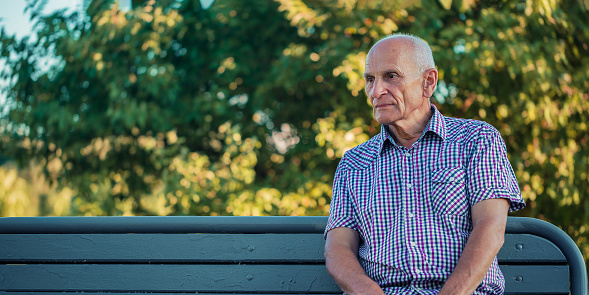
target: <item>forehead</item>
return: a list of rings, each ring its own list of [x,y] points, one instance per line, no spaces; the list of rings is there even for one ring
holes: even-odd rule
[[[366,59],[365,72],[373,74],[394,70],[398,71],[407,72],[413,68],[412,64],[413,64],[411,57],[412,48],[408,41],[399,38],[395,38],[391,39],[387,39],[377,42],[371,49],[368,54]]]

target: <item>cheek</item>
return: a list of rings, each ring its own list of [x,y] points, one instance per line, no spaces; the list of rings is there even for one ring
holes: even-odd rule
[[[411,85],[409,89],[412,90],[412,95],[416,96],[420,98],[423,96],[423,86],[420,81],[419,80],[417,81]]]
[[[373,99],[371,95],[370,96],[371,90],[369,86],[365,86],[364,91],[365,89],[365,93],[367,97],[371,104],[372,104]]]
[[[414,99],[415,95],[420,96],[421,93],[419,89],[416,85],[403,85],[403,87],[399,87],[398,89],[399,93],[403,96],[404,101],[408,102],[409,101],[413,99]]]

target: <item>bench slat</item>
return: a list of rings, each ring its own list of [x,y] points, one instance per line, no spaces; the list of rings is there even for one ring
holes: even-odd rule
[[[524,263],[528,264],[539,263],[567,263],[566,258],[558,247],[546,239],[538,236],[527,234],[506,234],[504,244],[498,254],[499,263],[504,264],[511,264]]]
[[[52,234],[38,235],[26,234],[22,235],[10,234],[0,235],[0,262],[25,261],[52,261],[98,263],[119,262],[148,263],[181,263],[240,262],[261,262],[284,263],[292,262],[305,263],[324,263],[323,253],[324,241],[322,235],[316,234],[162,234]]]
[[[86,292],[74,294],[68,293],[63,293],[57,294],[54,292],[50,292],[36,291],[34,292],[28,292],[23,294],[23,292],[2,292],[2,295],[32,295],[30,294],[39,295],[69,295],[67,294],[76,295],[180,295],[184,294],[199,295],[218,295],[224,293],[204,293],[200,292],[197,294],[188,291],[184,292],[145,292],[119,292],[115,293],[95,292]],[[337,294],[341,295],[343,293],[340,291],[338,292],[331,292],[313,293],[316,294]],[[251,295],[257,293],[229,293],[232,295]],[[263,295],[283,295],[286,293],[263,293]],[[309,294],[311,293],[289,293],[291,292],[285,294],[294,295],[298,295]],[[509,293],[505,293],[506,295],[510,295]]]
[[[567,265],[555,265],[551,266],[537,265],[502,265],[500,267],[506,282],[506,290],[510,290],[504,294],[569,294],[570,290],[569,282],[569,269]]]
[[[258,264],[248,265],[224,265],[220,264],[204,265],[169,264],[163,265],[114,265],[47,264],[43,265],[0,265],[0,277],[4,278],[0,290],[17,291],[48,291],[52,292],[75,291],[111,292],[116,291],[129,292],[133,291],[146,292],[209,292],[232,293],[253,290],[266,293],[301,292],[341,293],[322,265],[263,265]],[[506,288],[513,294],[568,294],[568,267],[564,265],[511,265],[501,267],[506,279]]]
[[[161,265],[80,265],[76,264],[66,265],[44,264],[46,265],[0,265],[0,277],[4,277],[0,289],[11,291],[48,291],[52,292],[75,291],[116,292],[116,291],[169,292],[187,291],[194,292],[221,292],[228,293],[253,291],[266,293],[303,292],[321,292],[334,293],[341,292],[326,271],[324,265],[206,265],[175,265],[169,264]]]
[[[283,262],[318,263],[324,262],[323,252],[324,242],[322,235],[318,234],[245,234],[239,235],[217,234],[51,234],[0,234],[0,262],[38,262],[42,261],[59,262],[110,263],[124,262],[143,263],[204,263],[229,261],[279,263]],[[504,245],[499,253],[498,258],[501,264],[525,263],[529,264],[542,263],[566,263],[566,258],[554,244],[541,237],[524,234],[507,234]]]

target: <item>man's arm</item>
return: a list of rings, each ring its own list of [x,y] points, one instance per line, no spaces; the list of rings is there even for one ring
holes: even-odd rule
[[[509,204],[509,200],[500,198],[501,199],[489,199],[478,202],[472,208],[472,213],[473,229],[461,256],[457,263],[456,267],[438,295],[472,294],[480,284],[488,271],[492,262],[503,244]]]
[[[326,266],[329,273],[341,289],[348,295],[357,294],[384,294],[380,286],[366,275],[358,260],[358,251],[360,239],[357,231],[350,228],[343,227],[339,227],[330,230],[327,234],[325,249]]]

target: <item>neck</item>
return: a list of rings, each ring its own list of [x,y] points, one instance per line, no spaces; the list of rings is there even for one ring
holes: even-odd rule
[[[392,123],[391,125],[387,125],[389,133],[391,134],[397,144],[397,145],[409,148],[417,141],[423,132],[434,113],[428,106],[427,111],[416,110],[416,116],[412,119],[404,120]]]

